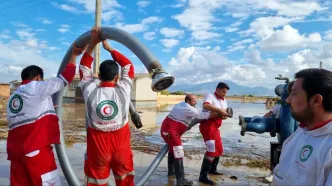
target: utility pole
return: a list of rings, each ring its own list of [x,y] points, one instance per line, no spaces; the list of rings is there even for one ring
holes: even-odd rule
[[[99,72],[100,58],[100,44],[97,44],[95,48],[94,55],[94,61],[95,61],[93,69],[93,73],[97,73]],[[96,0],[95,18],[95,26],[101,26],[101,0]]]
[[[322,69],[322,62],[320,62],[320,69]]]

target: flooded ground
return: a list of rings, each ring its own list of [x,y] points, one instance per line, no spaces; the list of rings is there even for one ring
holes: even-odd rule
[[[261,180],[268,174],[270,141],[277,141],[277,139],[270,137],[269,133],[263,134],[248,133],[244,136],[240,136],[240,127],[238,124],[238,116],[263,116],[268,110],[263,102],[248,103],[244,103],[240,101],[233,101],[229,100],[228,105],[232,107],[234,111],[234,118],[224,120],[221,129],[221,133],[224,145],[225,155],[222,159],[218,168],[225,175],[217,177],[211,177],[220,185],[267,185]],[[136,103],[136,109],[139,111],[144,127],[139,130],[132,128],[132,147],[134,151],[136,180],[142,176],[155,157],[159,150],[164,144],[160,135],[159,131],[161,123],[173,107],[173,105],[164,105],[151,102],[149,103]],[[83,167],[83,158],[86,147],[85,140],[84,104],[66,104],[63,111],[64,127],[66,135],[65,142],[66,140],[67,151],[70,161],[76,173],[82,182],[84,178]],[[185,162],[185,171],[188,178],[194,180],[196,185],[200,185],[197,181],[204,151],[204,145],[197,125],[183,136],[183,140],[186,153]],[[9,173],[9,163],[6,159],[5,142],[6,127],[2,127],[0,132],[4,135],[0,144],[0,181],[1,185],[8,185]],[[167,174],[167,158],[165,157],[157,169],[149,180],[145,185],[173,185],[174,179],[168,179]],[[65,180],[62,174],[62,181],[63,185],[68,185]],[[200,108],[201,100],[198,101],[197,108]]]
[[[269,158],[270,141],[277,141],[277,137],[271,137],[269,133],[260,134],[252,133],[248,133],[244,136],[240,136],[240,126],[238,125],[239,121],[238,119],[239,115],[246,116],[262,116],[271,109],[266,107],[262,102],[244,103],[240,101],[233,101],[229,100],[228,105],[233,108],[234,113],[234,117],[223,121],[221,129],[220,129],[224,146],[225,154],[232,154],[237,153],[249,155],[251,154]],[[148,134],[145,138],[152,143],[161,144],[165,144],[160,136],[160,126],[162,122],[169,112],[173,107],[173,105],[161,105],[157,110],[157,112],[153,111],[145,110],[140,114],[145,124],[157,122],[154,123],[156,124],[146,125],[141,130]],[[201,135],[199,131],[199,125],[197,125],[189,131],[182,136],[184,149],[199,148],[205,147]],[[197,109],[201,108],[202,101],[198,100]]]

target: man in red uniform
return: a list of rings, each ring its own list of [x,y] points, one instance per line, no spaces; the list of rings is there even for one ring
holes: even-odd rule
[[[96,27],[92,29],[90,43],[81,60],[80,67],[81,88],[86,105],[86,114],[88,119],[87,134],[87,152],[86,152],[84,169],[88,186],[106,186],[107,184],[111,168],[113,172],[117,186],[129,186],[134,185],[134,178],[133,155],[130,144],[130,130],[128,122],[128,116],[131,92],[134,75],[134,66],[127,58],[109,46],[105,39],[103,42],[104,49],[110,52],[114,60],[106,60],[102,62],[99,68],[99,78],[101,82],[98,86],[93,78],[91,67],[93,60],[92,54],[96,45],[101,42],[100,35],[100,28]],[[121,76],[119,77],[119,70],[118,63],[121,67]]]
[[[220,157],[223,153],[223,148],[219,128],[222,123],[222,119],[218,118],[214,118],[212,119],[204,120],[200,122],[200,131],[203,137],[207,150],[204,157],[200,173],[199,182],[206,183],[204,184],[214,185],[214,182],[208,178],[208,174],[222,175],[217,170],[217,166],[219,162]],[[203,110],[207,111],[219,113],[226,117],[232,117],[232,112],[229,111],[225,97],[229,88],[229,87],[226,83],[220,82],[217,86],[214,94],[209,94],[205,96],[203,104]],[[227,114],[221,114],[226,113]]]
[[[185,97],[185,101],[178,104],[174,106],[170,113],[165,119],[162,124],[161,129],[161,135],[164,140],[168,145],[169,149],[168,158],[168,176],[173,176],[175,173],[177,182],[177,186],[187,185],[191,185],[194,183],[184,178],[184,173],[183,161],[184,153],[183,148],[181,140],[181,136],[188,130],[188,126],[193,119],[197,119],[201,120],[204,119],[215,118],[219,116],[215,113],[210,114],[210,112],[200,112],[195,108],[196,102],[196,98],[193,94],[189,94]]]
[[[84,48],[78,48],[74,45],[72,50],[72,54],[69,63],[66,67],[61,75],[43,81],[43,71],[40,67],[33,65],[24,68],[21,73],[22,84],[18,88],[10,97],[7,107],[7,117],[9,128],[7,144],[7,148],[8,158],[11,162],[10,171],[10,185],[16,186],[29,185],[39,186],[44,185],[60,185],[60,180],[57,172],[57,168],[52,149],[51,144],[60,144],[60,133],[58,123],[58,118],[55,112],[52,100],[51,95],[59,91],[72,81],[74,77],[76,69],[76,59],[84,50]]]

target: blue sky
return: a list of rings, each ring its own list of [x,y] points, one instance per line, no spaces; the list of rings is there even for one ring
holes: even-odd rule
[[[238,0],[173,0],[169,1],[157,0],[144,1],[112,0],[102,0],[102,25],[122,29],[132,34],[148,47],[168,72],[175,76],[177,84],[228,80],[242,85],[274,87],[278,82],[273,78],[279,74],[286,75],[292,77],[296,71],[311,67],[317,67],[322,60],[325,68],[332,69],[332,24],[331,1],[317,0],[300,1],[282,0],[252,0],[248,1]],[[62,59],[70,44],[79,36],[90,29],[94,24],[95,0],[61,0],[57,1],[35,0],[0,0],[0,76],[1,82],[8,82],[20,78],[20,72],[25,66],[33,64],[39,65],[44,68],[46,76],[50,77],[55,75]],[[134,62],[137,72],[147,72],[139,59],[129,50],[116,42],[110,42],[114,47],[127,56]],[[111,56],[102,50],[101,59],[105,60]]]

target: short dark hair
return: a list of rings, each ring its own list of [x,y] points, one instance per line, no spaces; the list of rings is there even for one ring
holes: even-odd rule
[[[21,79],[24,80],[31,80],[37,76],[40,75],[43,80],[43,78],[44,74],[42,68],[38,67],[40,66],[33,65],[31,65],[27,67],[22,70],[21,75]]]
[[[328,112],[332,112],[332,72],[325,69],[312,68],[306,69],[300,71],[295,74],[295,78],[303,78],[302,87],[307,94],[308,100],[313,96],[316,94],[320,94],[323,98],[323,106],[325,111]]]
[[[229,84],[223,83],[225,82],[222,82],[218,83],[218,84],[216,88],[221,89],[227,88],[225,89],[229,90],[230,89],[228,85]]]
[[[117,63],[115,61],[111,60],[104,60],[100,65],[99,70],[99,74],[102,81],[110,81],[114,80],[115,76],[119,74],[119,67]]]
[[[185,102],[190,101],[191,101],[191,98],[189,94],[188,93],[185,97]]]

